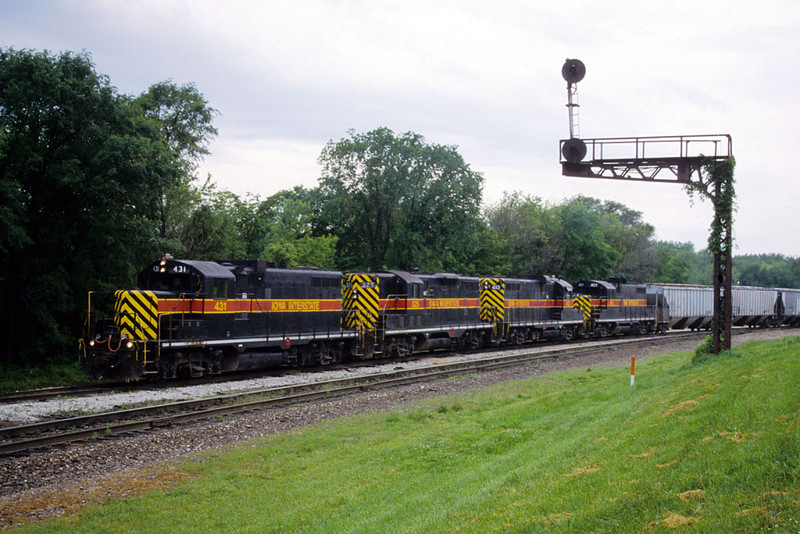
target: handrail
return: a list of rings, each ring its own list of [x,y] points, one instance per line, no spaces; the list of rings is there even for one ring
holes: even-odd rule
[[[616,137],[581,139],[587,147],[591,157],[586,159],[594,161],[603,161],[606,157],[606,146],[632,145],[633,157],[616,157],[612,160],[638,160],[650,158],[695,158],[706,157],[714,159],[723,159],[732,156],[732,137],[728,134],[712,134],[708,135],[645,136],[625,137]],[[648,152],[647,148],[654,149],[653,145],[677,147],[677,153],[671,153],[667,155],[657,154],[652,150]],[[703,154],[698,150],[690,150],[690,145],[713,144],[713,154]],[[566,161],[562,153],[561,163]],[[564,143],[568,140],[562,140],[560,144]]]

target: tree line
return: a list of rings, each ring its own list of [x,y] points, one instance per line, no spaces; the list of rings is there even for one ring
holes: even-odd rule
[[[386,127],[367,132],[353,132],[324,146],[319,157],[321,172],[316,188],[294,187],[265,198],[220,190],[211,178],[200,179],[196,167],[216,134],[213,119],[218,113],[194,85],[160,81],[138,96],[119,94],[107,77],[96,72],[89,54],[0,49],[0,327],[3,337],[0,361],[33,363],[72,352],[85,321],[87,292],[131,287],[139,270],[165,253],[189,259],[261,258],[283,267],[311,266],[342,271],[400,269],[480,275],[559,275],[571,281],[618,276],[634,281],[711,284],[711,255],[688,244],[655,241],[655,229],[642,219],[642,214],[619,203],[580,196],[555,204],[514,191],[497,203],[483,207],[483,176],[465,161],[454,146],[432,144],[414,132],[396,134]],[[733,278],[743,285],[800,287],[800,260],[779,255],[736,257]]]

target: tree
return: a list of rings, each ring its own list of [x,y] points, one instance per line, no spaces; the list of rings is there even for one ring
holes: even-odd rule
[[[746,286],[795,288],[800,287],[800,279],[798,269],[800,265],[800,259],[787,257],[780,254],[759,254],[757,255],[744,255],[735,257],[734,268],[734,277],[735,283]]]
[[[218,111],[208,105],[208,102],[192,83],[179,86],[169,80],[151,85],[148,90],[136,99],[136,103],[142,108],[144,116],[153,122],[155,127],[161,130],[162,136],[169,147],[185,162],[192,164],[208,154],[208,145],[216,135],[217,131],[213,124],[214,117],[218,115]]]
[[[607,243],[604,234],[604,222],[602,214],[594,206],[595,200],[579,196],[564,203],[556,208],[556,212],[561,221],[562,235],[562,242],[566,245],[563,259],[558,274],[571,281],[576,282],[582,279],[604,279],[614,275],[614,265],[620,260],[620,253]]]
[[[690,274],[694,263],[693,259],[696,255],[693,244],[689,242],[685,243],[668,242],[660,241],[653,244],[653,249],[656,260],[656,271],[653,277],[649,281],[667,283],[687,283],[690,278]]]
[[[282,191],[270,197],[260,205],[259,211],[264,218],[266,230],[264,237],[265,244],[262,250],[262,257],[278,265],[289,267],[305,266],[329,269],[335,269],[335,254],[338,237],[332,235],[320,226],[317,215],[318,211],[314,206],[319,206],[318,191],[297,186],[293,189]]]
[[[510,194],[506,193],[498,204],[486,210],[486,218],[498,241],[504,244],[502,248],[507,259],[510,272],[519,275],[553,274],[560,270],[566,253],[566,247],[562,246],[560,239],[562,233],[561,220],[550,206],[543,203],[540,198],[527,196],[517,192]]]
[[[205,152],[205,144],[215,130],[202,120],[198,123],[183,113],[165,113],[181,105],[159,107],[159,113],[138,99],[118,94],[105,76],[96,73],[89,54],[35,52],[0,49],[0,331],[4,340],[0,359],[10,362],[32,363],[65,353],[80,334],[88,290],[111,290],[130,285],[139,269],[176,241],[167,239],[164,212],[166,194],[188,184],[194,159]],[[207,116],[193,107],[191,112]]]
[[[421,135],[411,132],[396,136],[389,128],[380,128],[370,132],[358,134],[351,130],[349,138],[329,142],[322,152],[319,161],[323,168],[320,184],[320,193],[324,202],[323,219],[338,235],[337,262],[341,269],[421,268],[426,271],[456,269],[468,265],[475,245],[472,238],[484,225],[480,217],[480,207],[483,178],[481,174],[471,170],[453,146],[428,145]]]
[[[160,201],[157,207],[159,215],[161,239],[175,241],[175,236],[169,234],[170,226],[176,225],[175,216],[186,215],[187,207],[190,211],[194,206],[185,203],[198,197],[190,183],[195,179],[194,173],[197,164],[202,157],[209,154],[208,145],[218,133],[212,122],[218,111],[209,106],[205,98],[193,84],[176,85],[171,81],[164,81],[151,85],[148,90],[135,99],[135,104],[141,108],[141,112],[151,125],[161,133],[161,137],[183,167],[183,179],[169,188],[161,190]]]
[[[0,50],[0,183],[2,231],[0,237],[0,322],[4,341],[2,358],[7,361],[36,361],[63,351],[79,333],[88,289],[106,288],[131,280],[146,256],[152,256],[158,248],[150,209],[160,201],[160,192],[176,182],[182,174],[179,157],[167,148],[158,130],[145,120],[129,98],[119,96],[106,77],[95,73],[89,54],[35,52]]]
[[[615,251],[616,260],[611,267],[613,276],[621,277],[631,281],[647,281],[652,280],[656,269],[656,262],[651,243],[655,231],[654,227],[642,220],[642,213],[631,209],[620,203],[612,201],[598,201],[592,198],[588,203],[592,209],[600,213],[603,219],[603,233],[605,242]]]

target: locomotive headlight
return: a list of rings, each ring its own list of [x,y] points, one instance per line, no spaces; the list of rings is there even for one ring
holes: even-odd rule
[[[132,349],[134,345],[135,344],[131,341],[129,341],[126,343],[126,347],[129,349]]]
[[[95,339],[94,341],[93,339],[89,341],[89,346],[92,347],[95,345]]]

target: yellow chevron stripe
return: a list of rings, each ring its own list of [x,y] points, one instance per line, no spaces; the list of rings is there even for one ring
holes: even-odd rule
[[[504,320],[505,314],[504,280],[500,278],[484,278],[480,280],[480,321],[495,324]]]
[[[374,331],[378,322],[379,310],[379,279],[376,274],[361,273],[347,275],[343,281],[343,317],[345,328],[359,328],[362,333]]]
[[[158,299],[152,291],[117,291],[115,305],[115,324],[119,327],[120,334],[125,335],[134,340],[155,340],[158,336]]]
[[[592,314],[592,310],[591,299],[586,296],[576,296],[573,300],[573,305],[575,309],[581,310],[583,314],[583,318],[584,326],[588,324]]]
[[[157,311],[152,309],[143,308],[139,306],[133,305],[131,301],[122,302],[119,312],[120,314],[130,316],[138,316],[139,319],[150,328],[155,328],[157,323]]]

